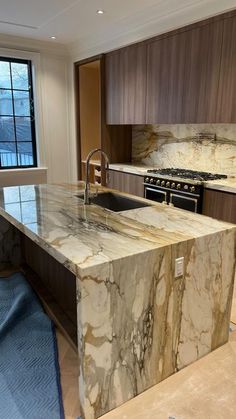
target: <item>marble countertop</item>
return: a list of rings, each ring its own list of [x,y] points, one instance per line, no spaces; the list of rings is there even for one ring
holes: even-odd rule
[[[133,163],[112,163],[109,165],[109,169],[113,170],[120,171],[127,173],[139,175],[144,176],[147,174],[147,170],[151,169],[155,169],[154,168],[153,166],[148,166],[143,164]]]
[[[203,182],[191,180],[191,183],[199,184],[203,183],[203,187],[216,190],[220,190],[232,193],[236,193],[236,174],[234,175],[230,174],[227,179],[222,179]],[[110,164],[110,169],[127,173],[145,176],[147,174],[147,170],[153,169],[157,169],[156,167],[144,165],[145,164],[131,163],[117,163],[115,164]],[[158,175],[158,177],[165,178],[170,178],[170,176],[162,175]],[[185,179],[181,178],[182,182],[183,181],[189,182],[189,179]],[[181,179],[173,176],[173,180],[179,180]]]
[[[115,260],[124,258],[137,254],[143,254],[147,251],[185,241],[195,237],[205,236],[216,232],[235,228],[235,226],[190,212],[168,207],[149,201],[152,206],[119,213],[115,213],[94,205],[84,206],[83,201],[75,196],[83,191],[84,185],[82,181],[77,184],[59,185],[46,185],[7,187],[0,189],[0,214],[11,223],[74,273],[79,274],[81,270]],[[99,188],[100,193],[107,188]]]
[[[225,179],[214,180],[212,181],[204,182],[204,187],[206,188],[223,191],[226,192],[235,193],[236,195],[236,176],[232,176]]]

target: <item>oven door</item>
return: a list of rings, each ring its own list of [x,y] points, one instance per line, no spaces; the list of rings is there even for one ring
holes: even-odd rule
[[[194,212],[198,213],[198,200],[199,200],[197,196],[196,197],[183,195],[180,194],[170,193],[170,204],[173,204],[175,207],[183,209]]]
[[[145,198],[153,201],[161,203],[163,202],[167,203],[167,193],[168,192],[157,189],[146,186],[145,187]]]

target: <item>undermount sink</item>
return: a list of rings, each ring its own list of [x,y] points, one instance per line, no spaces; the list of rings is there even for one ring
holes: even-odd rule
[[[91,204],[95,204],[102,207],[110,210],[116,212],[124,211],[134,209],[150,206],[150,205],[144,202],[123,196],[115,193],[109,192],[102,192],[95,196],[92,196],[90,199]],[[82,199],[83,199],[83,195],[78,195],[76,196]]]

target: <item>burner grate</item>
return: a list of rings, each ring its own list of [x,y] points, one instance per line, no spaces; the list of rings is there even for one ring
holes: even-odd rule
[[[227,175],[222,174],[218,174],[206,172],[195,171],[186,169],[172,168],[168,168],[164,169],[150,169],[146,171],[149,173],[157,174],[175,177],[180,177],[187,179],[191,179],[200,181],[215,180],[225,178],[227,178]]]

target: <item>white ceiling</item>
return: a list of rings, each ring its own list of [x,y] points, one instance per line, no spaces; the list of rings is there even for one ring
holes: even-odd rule
[[[0,0],[0,33],[53,42],[49,37],[56,36],[56,42],[69,45],[82,51],[91,51],[99,45],[105,50],[112,47],[112,40],[114,44],[124,44],[172,29],[205,17],[211,16],[236,7],[236,0]],[[96,14],[97,9],[104,9],[105,13],[101,15]]]

